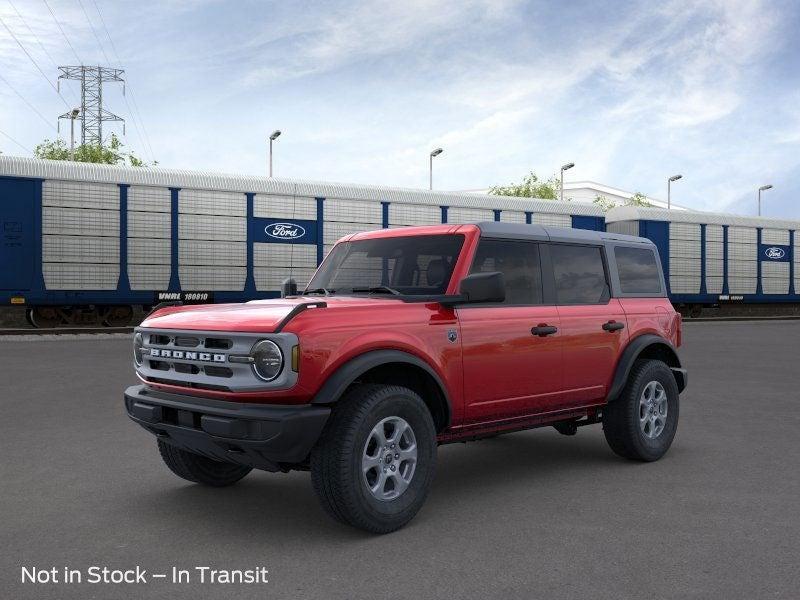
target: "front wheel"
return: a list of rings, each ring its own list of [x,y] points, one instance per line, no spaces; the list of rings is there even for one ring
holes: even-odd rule
[[[671,370],[664,362],[656,360],[638,360],[634,364],[629,375],[628,381],[621,395],[606,406],[603,411],[603,429],[608,444],[615,453],[628,459],[644,461],[655,461],[662,457],[670,447],[676,433],[679,409],[679,394],[677,385]]]
[[[218,461],[184,450],[159,439],[157,443],[160,454],[164,462],[171,471],[178,476],[188,481],[214,487],[223,487],[233,485],[247,475],[252,469],[246,466],[233,463]]]
[[[436,431],[430,412],[420,396],[405,387],[382,385],[359,385],[337,403],[321,437],[311,454],[311,472],[314,489],[324,509],[336,520],[373,533],[388,533],[401,527],[412,519],[424,503],[434,476],[436,459]]]

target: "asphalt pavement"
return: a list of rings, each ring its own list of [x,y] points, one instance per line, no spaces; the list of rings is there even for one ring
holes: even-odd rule
[[[800,598],[800,386],[800,321],[686,323],[681,356],[690,374],[688,390],[682,395],[678,432],[671,450],[659,463],[639,464],[617,458],[606,445],[600,426],[583,428],[572,438],[548,428],[506,435],[491,440],[440,447],[437,478],[426,505],[408,527],[388,536],[372,536],[332,522],[318,505],[307,473],[273,474],[254,472],[231,489],[209,489],[175,478],[160,461],[153,437],[128,420],[122,405],[122,389],[136,381],[131,368],[130,336],[0,339],[0,598],[38,598],[240,598],[401,599],[662,598]],[[197,567],[220,569],[268,569],[268,583],[199,583]],[[87,583],[91,566],[147,570],[148,584]],[[22,583],[22,569],[53,569],[61,581],[64,567],[80,571],[83,583]],[[171,583],[172,566],[190,571],[191,583]]]

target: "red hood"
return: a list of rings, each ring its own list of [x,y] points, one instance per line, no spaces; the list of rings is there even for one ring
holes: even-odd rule
[[[325,310],[335,310],[336,308],[373,307],[377,304],[395,303],[401,301],[390,298],[368,297],[328,297],[311,296],[300,298],[289,298],[253,301],[241,304],[194,305],[163,308],[144,320],[141,326],[163,329],[266,333],[273,332],[276,327],[297,305],[309,302],[324,301],[328,306]]]

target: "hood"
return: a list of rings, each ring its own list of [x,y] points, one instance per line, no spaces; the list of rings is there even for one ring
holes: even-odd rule
[[[157,311],[143,321],[141,327],[165,329],[240,332],[267,333],[274,332],[280,323],[299,305],[316,302],[326,302],[327,308],[311,308],[310,310],[333,310],[337,308],[372,307],[385,304],[403,302],[399,299],[373,296],[356,297],[352,296],[335,297],[308,296],[304,297],[252,301],[240,304],[220,304],[167,307]]]

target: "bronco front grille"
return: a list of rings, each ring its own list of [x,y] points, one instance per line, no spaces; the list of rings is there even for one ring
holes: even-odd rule
[[[297,379],[297,373],[293,371],[290,364],[284,364],[281,374],[273,381],[266,383],[255,375],[250,364],[246,362],[228,360],[231,355],[248,357],[254,344],[263,339],[270,339],[280,346],[284,356],[292,356],[292,346],[297,345],[297,336],[291,333],[265,334],[206,332],[166,330],[155,330],[148,328],[137,328],[137,333],[143,334],[142,363],[136,367],[141,377],[150,382],[202,389],[230,391],[253,391],[267,389],[292,387]]]

